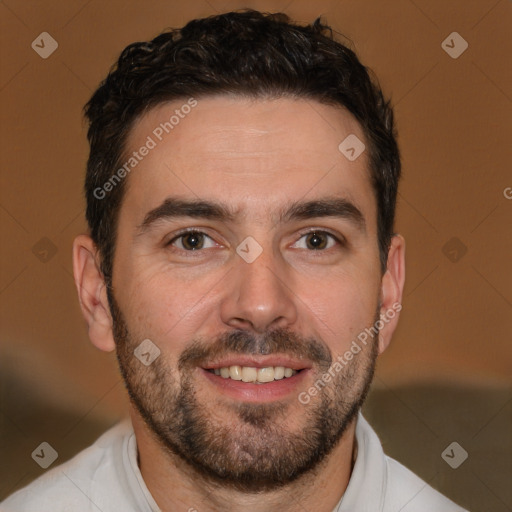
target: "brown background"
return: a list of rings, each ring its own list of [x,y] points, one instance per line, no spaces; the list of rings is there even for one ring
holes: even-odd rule
[[[44,440],[58,450],[60,463],[87,444],[126,412],[126,400],[113,355],[102,354],[90,345],[78,305],[72,277],[71,244],[74,236],[85,229],[82,187],[87,148],[81,109],[122,49],[130,42],[152,38],[165,28],[181,26],[190,19],[245,7],[286,12],[300,22],[312,21],[319,15],[350,40],[363,63],[373,69],[395,106],[404,171],[399,197],[397,229],[407,240],[407,279],[402,319],[390,349],[381,357],[373,391],[366,406],[366,414],[379,433],[388,452],[452,498],[474,511],[512,511],[511,466],[512,271],[511,200],[505,197],[507,187],[512,187],[511,161],[512,7],[510,0],[452,1],[403,0],[385,1],[231,1],[147,2],[125,1],[37,1],[5,0],[0,6],[2,28],[0,93],[2,118],[1,147],[2,170],[0,208],[1,230],[1,420],[3,449],[0,499],[43,472],[30,457],[33,450]],[[456,440],[470,455],[458,469],[451,469],[440,456],[443,449]],[[48,59],[42,59],[30,46],[42,31],[49,32],[60,46]],[[455,30],[470,44],[460,58],[452,59],[440,45]]]

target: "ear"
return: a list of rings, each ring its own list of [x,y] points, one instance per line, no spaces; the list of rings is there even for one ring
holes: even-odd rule
[[[73,267],[75,283],[77,288],[80,305],[88,327],[89,338],[94,345],[101,350],[109,352],[115,350],[115,344],[112,331],[112,319],[108,302],[104,278],[99,266],[99,253],[91,237],[87,235],[80,235],[73,241]]]
[[[405,240],[400,234],[393,235],[388,253],[387,268],[382,278],[380,299],[381,301],[380,314],[381,326],[379,334],[379,354],[383,352],[388,347],[398,322],[399,314],[402,308],[401,304],[405,280]]]

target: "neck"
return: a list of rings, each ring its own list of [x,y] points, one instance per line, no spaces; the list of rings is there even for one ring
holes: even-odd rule
[[[304,510],[315,510],[319,512],[332,512],[344,493],[349,481],[356,453],[355,432],[355,420],[349,425],[335,448],[315,470],[302,476],[291,484],[276,491],[254,494],[243,493],[207,481],[186,463],[163,448],[136,411],[131,407],[131,417],[137,441],[139,466],[143,479],[162,512],[171,512],[177,510],[212,512],[222,511],[227,512],[289,512],[296,511],[298,502]]]

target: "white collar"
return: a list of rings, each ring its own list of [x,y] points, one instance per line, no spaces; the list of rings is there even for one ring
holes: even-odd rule
[[[379,438],[360,411],[357,418],[355,437],[357,442],[357,456],[348,485],[342,498],[332,512],[352,512],[356,510],[360,512],[370,511],[374,512],[382,509],[384,502],[387,476],[385,456]],[[361,509],[363,502],[365,508]]]

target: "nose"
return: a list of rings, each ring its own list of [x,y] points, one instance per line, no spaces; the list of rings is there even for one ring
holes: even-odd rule
[[[221,318],[223,322],[233,328],[248,329],[258,333],[263,333],[271,329],[291,327],[297,320],[297,299],[292,290],[293,284],[287,275],[286,271],[275,261],[270,249],[264,251],[254,262],[248,263],[241,258],[237,258],[236,266],[229,275],[224,297],[221,303]]]

